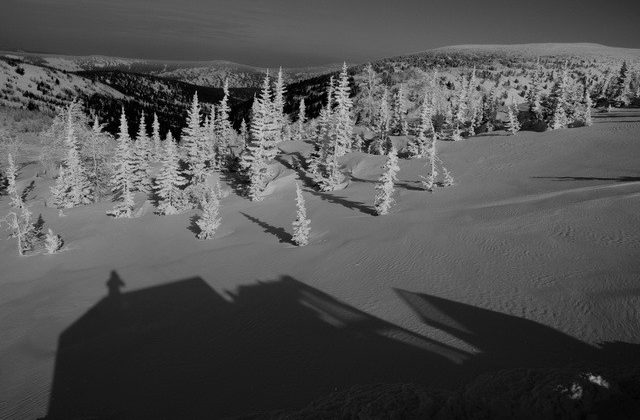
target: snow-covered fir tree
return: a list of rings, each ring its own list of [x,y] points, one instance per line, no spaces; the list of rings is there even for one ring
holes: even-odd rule
[[[408,105],[406,95],[407,95],[404,84],[400,84],[394,98],[393,109],[391,123],[391,130],[394,134],[407,135],[406,129],[407,130],[406,118]]]
[[[358,110],[359,114],[358,122],[370,128],[373,128],[376,118],[379,105],[377,99],[380,89],[380,79],[370,62],[365,66],[361,80],[362,80],[358,86],[361,93],[358,97],[358,102],[354,108]]]
[[[426,191],[432,191],[435,184],[435,180],[438,174],[436,166],[436,162],[437,158],[436,153],[436,146],[437,138],[435,133],[434,133],[429,144],[427,148],[425,165],[426,169],[426,176],[422,176],[422,184]]]
[[[296,205],[297,211],[296,220],[292,223],[294,232],[292,236],[292,239],[295,244],[299,246],[303,246],[307,245],[309,241],[310,225],[310,221],[307,217],[304,198],[299,184],[296,181]]]
[[[215,131],[217,136],[218,148],[218,158],[221,159],[228,156],[233,140],[234,131],[230,121],[229,88],[228,79],[225,79],[223,89],[224,95],[217,108],[217,117],[215,121]]]
[[[124,108],[122,108],[115,152],[112,180],[114,199],[117,203],[115,207],[106,213],[117,218],[123,217],[127,218],[132,217],[132,212],[134,204],[133,193],[133,157],[131,139],[128,130],[128,124],[124,110]]]
[[[21,256],[30,251],[34,250],[35,246],[35,230],[31,212],[27,205],[22,205],[19,210],[19,214],[14,211],[9,212],[0,222],[6,223],[10,233],[10,238],[16,238],[18,254]]]
[[[111,136],[103,131],[104,124],[100,124],[96,114],[92,126],[91,133],[87,138],[85,142],[85,146],[83,150],[85,159],[89,161],[87,174],[93,191],[94,202],[98,202],[107,191],[107,181],[110,177],[110,170],[108,160],[108,147]]]
[[[383,166],[383,173],[375,187],[376,193],[374,201],[374,205],[377,215],[386,215],[394,202],[393,196],[395,188],[394,182],[397,181],[397,173],[399,170],[397,154],[395,147],[392,147],[389,151],[386,162]]]
[[[520,124],[517,118],[517,111],[518,109],[516,104],[513,102],[511,106],[507,106],[507,110],[508,120],[506,124],[506,129],[512,134],[510,135],[515,135],[520,129]]]
[[[592,115],[592,106],[593,106],[588,87],[585,88],[584,97],[584,101],[583,121],[586,126],[590,126],[593,124]]]
[[[59,234],[55,234],[49,227],[45,239],[45,243],[44,245],[45,249],[48,254],[53,254],[58,252],[63,246],[64,242]]]
[[[196,223],[200,231],[197,235],[198,239],[204,240],[213,238],[216,231],[221,224],[219,192],[212,187],[203,198],[200,204],[202,211],[202,213]]]
[[[262,137],[263,147],[262,155],[266,163],[276,158],[279,151],[277,144],[281,141],[281,132],[279,132],[276,117],[274,117],[274,105],[271,98],[272,96],[268,70],[265,76],[260,94],[256,99],[257,100],[256,107],[254,111],[251,123],[251,132],[252,136]],[[256,130],[260,131],[259,135]]]
[[[204,128],[205,136],[207,158],[205,159],[208,161],[210,170],[220,170],[222,165],[222,160],[224,149],[219,141],[218,134],[219,129],[216,114],[217,113],[215,105],[211,103],[209,115]]]
[[[297,122],[296,127],[296,141],[303,141],[305,138],[304,125],[306,121],[306,112],[305,101],[303,97],[299,103],[299,109]]]
[[[280,66],[275,83],[273,97],[273,104],[272,109],[273,113],[273,117],[275,124],[275,129],[277,133],[281,134],[286,124],[287,117],[284,111],[286,89],[283,76],[282,68]]]
[[[192,185],[196,185],[204,181],[206,174],[206,161],[207,157],[205,139],[201,125],[201,109],[199,104],[197,91],[192,98],[192,103],[187,115],[187,125],[182,132],[181,145],[183,152],[183,158],[187,166],[186,172],[191,178]]]
[[[154,113],[152,125],[152,133],[153,153],[153,157],[155,161],[159,160],[162,153],[162,146],[161,141],[159,121],[156,113]]]
[[[420,122],[417,134],[414,139],[411,140],[408,146],[409,154],[414,158],[421,158],[425,156],[427,152],[429,137],[434,131],[431,106],[426,94],[425,95],[423,102],[421,106],[420,115]]]
[[[66,109],[67,116],[66,121],[66,134],[64,144],[66,151],[66,155],[61,165],[64,170],[59,174],[53,189],[51,191],[53,204],[59,208],[70,208],[91,202],[91,188],[80,154],[75,130],[74,117],[74,108],[78,106],[77,102],[72,102]]]
[[[391,120],[391,111],[388,100],[388,90],[385,88],[380,99],[377,115],[377,119],[375,125],[378,136],[378,138],[371,143],[369,149],[369,153],[378,154],[382,155],[386,153],[386,148],[388,144],[388,138],[390,130]]]
[[[241,122],[239,135],[241,143],[240,148],[242,151],[245,148],[249,139],[249,133],[248,126],[246,121],[247,120],[243,118]]]
[[[268,110],[264,109],[268,106],[261,98],[256,98],[254,104],[254,110],[251,122],[251,127],[250,140],[242,154],[240,160],[240,166],[243,171],[248,184],[246,192],[250,199],[254,201],[258,201],[262,199],[262,195],[271,176],[269,168],[267,164],[267,150],[269,130],[268,127],[268,120],[272,120]]]
[[[529,107],[529,111],[535,114],[538,119],[542,119],[541,92],[541,67],[538,59],[538,61],[535,68],[531,74],[531,80],[529,90],[527,94],[527,100]]]
[[[350,91],[349,80],[346,63],[344,63],[334,93],[336,105],[335,114],[335,134],[337,142],[337,147],[335,151],[337,157],[344,155],[351,147],[352,142],[353,124],[351,114],[352,106],[352,102],[350,98]]]
[[[13,157],[10,151],[7,155],[7,164],[6,176],[8,184],[7,187],[7,191],[10,198],[10,206],[16,208],[22,207],[23,203],[21,197],[18,193],[16,183],[17,171]]]
[[[133,149],[133,186],[134,190],[143,191],[141,192],[149,193],[152,188],[151,184],[150,167],[151,154],[150,141],[146,129],[145,115],[143,110],[140,117],[138,132],[137,134]]]
[[[155,187],[158,198],[158,213],[165,215],[177,214],[184,211],[186,205],[184,191],[180,188],[187,184],[187,180],[183,176],[180,169],[178,152],[176,144],[172,136],[171,131],[168,131],[164,144],[161,162],[161,167],[156,178]]]

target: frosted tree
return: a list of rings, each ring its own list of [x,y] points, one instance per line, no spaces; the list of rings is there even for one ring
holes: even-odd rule
[[[527,100],[529,105],[529,111],[534,113],[538,119],[542,119],[541,93],[541,67],[538,59],[538,61],[535,68],[531,75],[531,79],[530,86],[527,96]]]
[[[229,90],[228,79],[225,79],[223,89],[224,95],[220,103],[217,108],[217,117],[215,121],[215,130],[217,137],[217,142],[219,143],[218,150],[219,159],[229,154],[229,149],[233,141],[233,128],[229,118],[230,114],[229,97]]]
[[[212,188],[211,187],[200,204],[202,210],[202,214],[196,222],[197,225],[200,231],[197,235],[198,239],[204,240],[213,238],[214,235],[221,223],[220,211],[219,192]]]
[[[407,133],[406,117],[408,105],[407,103],[406,92],[404,84],[400,84],[394,98],[393,110],[391,124],[391,129],[395,134],[406,135]]]
[[[13,211],[9,212],[0,222],[6,223],[10,233],[10,237],[17,239],[17,246],[18,254],[21,256],[28,252],[34,251],[37,246],[38,239],[36,230],[32,218],[32,214],[27,205],[23,205],[20,209],[20,213],[19,214]]]
[[[90,168],[88,171],[88,177],[93,189],[94,203],[100,200],[107,186],[105,180],[109,179],[110,175],[110,171],[108,165],[108,147],[110,135],[103,131],[104,125],[99,123],[97,115],[95,115],[90,135],[87,138],[83,151],[86,159],[90,162]]]
[[[192,103],[187,115],[187,125],[183,130],[181,144],[184,151],[183,157],[187,166],[186,172],[191,178],[191,184],[196,185],[202,182],[206,175],[206,146],[204,143],[204,138],[200,115],[201,109],[198,100],[197,91],[192,98]]]
[[[58,175],[58,179],[52,191],[52,196],[54,205],[59,208],[70,208],[91,202],[91,191],[90,184],[81,159],[75,130],[74,117],[74,112],[75,102],[67,106],[66,133],[64,144],[66,151],[66,155],[62,163],[63,171]]]
[[[399,170],[397,153],[394,147],[392,147],[387,155],[387,159],[383,167],[383,173],[375,187],[376,193],[374,201],[374,205],[377,215],[386,215],[394,202],[393,196],[395,188],[394,183],[397,179],[397,173]]]
[[[152,135],[153,153],[153,157],[156,161],[160,158],[162,151],[162,146],[161,141],[159,121],[156,113],[154,113],[152,125]]]
[[[299,109],[297,122],[296,137],[296,141],[303,141],[305,136],[304,135],[304,125],[306,121],[306,112],[305,101],[302,97],[299,104]]]
[[[247,119],[242,119],[240,127],[240,132],[239,132],[241,143],[242,141],[241,147],[241,151],[242,149],[243,151],[246,146],[249,139],[249,133],[248,126],[246,120]]]
[[[151,184],[150,167],[149,163],[151,156],[150,145],[150,141],[146,131],[145,115],[143,110],[140,117],[139,126],[136,138],[135,145],[133,149],[133,183],[134,189],[147,193],[151,191],[152,187]]]
[[[425,164],[427,175],[421,177],[423,187],[428,191],[433,191],[433,187],[435,183],[435,180],[438,174],[436,166],[436,162],[437,158],[436,153],[436,143],[437,141],[436,134],[434,133],[426,152],[426,160]]]
[[[276,80],[274,89],[273,102],[273,116],[275,123],[275,130],[280,134],[284,128],[286,124],[286,116],[284,112],[284,109],[286,89],[284,82],[282,69],[280,66]]]
[[[212,104],[210,108],[210,111],[205,128],[207,159],[209,162],[209,168],[213,170],[220,170],[222,163],[222,159],[223,149],[220,144],[218,136],[218,123],[216,115],[216,107]]]
[[[114,199],[117,203],[113,209],[106,213],[117,218],[123,217],[128,218],[132,217],[132,212],[134,204],[133,193],[133,181],[134,177],[133,170],[133,156],[130,136],[128,130],[128,124],[124,110],[122,107],[120,121],[119,132],[117,136],[117,142],[114,159],[114,166],[112,180]]]
[[[593,124],[592,115],[592,101],[590,96],[588,86],[586,89],[585,87],[584,100],[584,106],[583,121],[586,126],[590,126]]]
[[[408,148],[411,157],[418,158],[424,157],[427,151],[428,143],[428,135],[434,132],[434,129],[432,121],[432,111],[430,102],[429,102],[426,93],[423,102],[421,106],[420,119],[417,136],[409,143]]]
[[[278,128],[278,123],[277,119],[274,115],[274,105],[271,99],[271,89],[268,71],[265,76],[260,94],[256,99],[257,101],[251,125],[251,130],[252,136],[256,136],[262,139],[263,148],[262,155],[266,163],[276,158],[279,151],[277,144],[280,142],[281,133]],[[260,130],[259,135],[256,130]]]
[[[44,245],[45,249],[48,254],[53,254],[58,252],[63,246],[64,242],[59,234],[55,234],[49,227],[45,239],[45,243]]]
[[[334,93],[336,105],[335,114],[335,134],[337,142],[337,147],[334,152],[338,158],[343,155],[351,148],[353,128],[353,122],[351,116],[352,102],[350,98],[350,92],[349,81],[346,63],[344,63]]]
[[[21,208],[23,204],[21,197],[18,193],[16,183],[17,171],[12,154],[9,152],[7,155],[8,167],[7,165],[6,175],[8,183],[7,190],[8,194],[10,198],[10,203],[11,207],[17,208]]]
[[[164,147],[161,160],[161,167],[157,176],[155,187],[158,198],[158,213],[166,215],[177,214],[183,211],[186,203],[185,204],[184,192],[180,189],[188,183],[183,176],[180,169],[178,152],[177,147],[169,130],[164,141]]]
[[[359,113],[359,122],[368,127],[374,127],[376,117],[378,109],[378,103],[376,98],[380,89],[380,79],[370,62],[365,66],[363,74],[360,77],[361,82],[357,85],[361,92],[357,97],[358,102],[355,107]]]
[[[378,134],[378,139],[372,142],[369,148],[369,152],[381,155],[385,153],[385,147],[388,142],[388,137],[390,129],[391,119],[391,112],[388,100],[388,90],[385,88],[380,99],[379,107],[377,115],[376,130]]]
[[[557,100],[554,111],[551,124],[551,128],[554,130],[560,129],[567,128],[569,123],[568,118],[565,111],[565,108],[561,102]]]
[[[557,85],[554,90],[555,104],[551,125],[552,129],[560,129],[568,127],[569,123],[569,116],[567,115],[568,105],[568,83],[569,85],[568,66],[565,61],[562,71],[559,83]]]
[[[517,107],[514,102],[511,106],[507,106],[508,120],[506,126],[507,130],[512,134],[510,135],[515,135],[520,129],[520,125],[516,115]]]
[[[260,98],[256,98],[254,113],[251,123],[251,133],[250,140],[240,159],[240,165],[248,183],[246,191],[250,199],[254,201],[259,201],[263,198],[262,195],[271,175],[267,162],[266,149],[268,132],[267,125],[267,121],[270,117],[265,109],[267,105]]]
[[[451,173],[447,168],[443,166],[443,178],[442,187],[446,187],[454,185],[454,179]]]
[[[292,223],[294,232],[292,236],[292,239],[295,244],[299,246],[304,246],[308,244],[309,240],[310,226],[310,222],[307,218],[305,203],[300,186],[296,181],[296,201],[297,213],[296,220]]]
[[[455,117],[455,121],[456,125],[460,126],[464,126],[467,121],[468,105],[468,90],[466,87],[466,82],[463,74],[461,77],[460,85],[458,89],[457,106]]]

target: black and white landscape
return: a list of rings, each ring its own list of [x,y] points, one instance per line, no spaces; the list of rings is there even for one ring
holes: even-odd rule
[[[158,1],[152,7],[143,1],[10,0],[0,19],[0,347],[0,419],[582,419],[640,419],[640,34],[637,30],[638,5],[606,6],[589,1],[560,5],[544,0],[534,11],[529,3],[477,2],[467,11],[477,19],[452,14],[465,2],[341,2]]]

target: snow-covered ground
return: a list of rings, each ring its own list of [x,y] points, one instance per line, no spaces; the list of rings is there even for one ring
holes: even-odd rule
[[[416,383],[452,388],[480,373],[503,368],[556,366],[640,363],[640,112],[624,111],[598,115],[593,126],[541,133],[497,134],[438,144],[440,156],[455,177],[456,186],[427,193],[417,183],[425,162],[401,160],[395,205],[388,216],[373,216],[374,181],[379,177],[384,157],[354,153],[343,157],[344,171],[352,173],[348,188],[329,194],[303,188],[312,232],[309,246],[298,248],[290,243],[291,223],[295,217],[295,181],[300,174],[283,164],[270,196],[260,203],[251,202],[231,192],[222,202],[222,224],[212,241],[199,241],[190,229],[192,214],[159,217],[150,210],[138,219],[115,220],[104,215],[111,203],[68,210],[62,219],[55,209],[43,207],[49,181],[36,177],[38,166],[30,162],[21,170],[20,187],[36,182],[28,201],[36,216],[42,212],[45,222],[64,237],[68,250],[58,255],[17,256],[13,240],[0,240],[0,418],[32,418],[46,414],[81,413],[86,406],[115,417],[226,415],[304,406],[319,397],[357,385],[379,383]],[[310,146],[288,143],[280,158],[285,164]],[[0,215],[9,210],[6,196],[0,202]]]

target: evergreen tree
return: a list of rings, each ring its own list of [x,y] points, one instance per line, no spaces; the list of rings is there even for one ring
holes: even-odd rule
[[[110,179],[110,172],[108,164],[108,146],[110,135],[103,131],[104,125],[99,123],[97,115],[95,116],[90,135],[89,134],[85,148],[86,157],[90,162],[91,168],[88,175],[89,180],[93,188],[93,192],[94,202],[98,202],[106,191],[105,180]]]
[[[275,124],[274,130],[280,135],[286,124],[286,116],[284,113],[284,100],[286,92],[286,88],[284,84],[282,68],[280,66],[275,84],[273,99],[273,116]]]
[[[304,135],[304,124],[306,121],[306,117],[305,113],[306,111],[304,98],[300,99],[298,117],[297,123],[296,138],[297,141],[303,141],[305,136]]]
[[[202,213],[201,217],[196,222],[197,225],[201,231],[197,234],[198,239],[204,240],[213,238],[216,231],[221,223],[220,210],[219,193],[212,188],[210,188],[201,203]]]
[[[131,218],[134,204],[133,197],[133,156],[131,148],[131,139],[128,132],[128,125],[123,107],[122,109],[120,120],[119,132],[117,138],[117,142],[114,159],[115,159],[112,180],[114,199],[119,203],[112,209],[106,213],[117,218],[122,217]]]
[[[248,182],[247,193],[251,200],[256,201],[260,201],[265,188],[271,175],[266,161],[267,159],[266,153],[268,130],[267,120],[271,118],[265,109],[266,103],[259,98],[254,101],[255,106],[251,123],[251,131],[250,140],[241,156],[240,165]]]
[[[418,158],[424,157],[427,151],[428,135],[434,131],[432,120],[432,114],[431,105],[428,100],[426,93],[421,107],[420,118],[420,124],[416,138],[409,143],[408,147],[411,157]]]
[[[146,193],[150,192],[152,188],[151,186],[150,167],[149,162],[151,157],[150,142],[146,130],[145,115],[143,110],[140,117],[140,118],[138,131],[133,151],[133,186],[135,190],[141,191]]]
[[[26,253],[35,250],[37,243],[36,229],[32,220],[32,214],[27,205],[22,205],[20,208],[20,215],[13,211],[9,212],[0,222],[3,222],[7,224],[10,231],[10,237],[15,238],[17,242],[18,255],[22,256]]]
[[[191,106],[187,116],[187,126],[183,129],[181,143],[183,150],[183,155],[187,168],[186,172],[191,178],[191,184],[196,185],[204,181],[206,174],[206,146],[204,143],[204,137],[201,125],[201,120],[200,113],[201,109],[198,100],[197,91],[193,97]]]
[[[406,128],[407,100],[404,84],[400,84],[395,96],[394,101],[392,117],[391,122],[391,129],[394,134],[407,135]]]
[[[433,191],[433,187],[435,183],[435,180],[438,174],[436,166],[436,162],[437,158],[436,153],[436,143],[437,139],[435,133],[434,134],[431,141],[427,149],[425,167],[426,165],[427,172],[426,176],[422,176],[422,183],[425,190],[429,191]]]
[[[218,150],[218,159],[229,155],[230,148],[233,141],[233,128],[230,121],[230,107],[228,103],[229,99],[229,90],[228,79],[225,79],[223,88],[224,96],[217,108],[217,118],[215,121],[216,125],[215,128],[219,145]]]
[[[158,118],[155,112],[152,125],[152,133],[153,153],[153,157],[155,161],[159,160],[162,153],[162,148],[160,132],[160,128]]]
[[[399,170],[397,153],[394,147],[392,147],[389,152],[385,163],[383,167],[384,172],[378,181],[375,188],[376,192],[374,203],[375,210],[378,215],[384,215],[388,213],[389,209],[394,202],[393,196],[394,190],[394,182],[397,181],[397,173]]]
[[[45,248],[48,254],[53,254],[58,252],[63,246],[64,242],[59,234],[55,234],[51,229],[48,229],[45,239]]]
[[[155,187],[158,198],[158,213],[165,215],[177,214],[183,211],[186,207],[184,191],[180,188],[184,186],[188,183],[183,176],[180,169],[178,152],[177,147],[170,131],[168,131],[164,144],[164,148],[161,161],[161,167],[158,174]]]
[[[517,116],[517,111],[518,109],[514,102],[511,106],[507,106],[508,121],[506,125],[507,130],[512,134],[510,135],[515,135],[520,129],[520,125]]]
[[[246,119],[242,119],[240,129],[240,139],[242,143],[241,146],[241,150],[244,150],[248,142],[249,138],[249,133],[247,124]]]
[[[351,116],[352,102],[350,98],[350,89],[346,63],[344,63],[340,75],[339,80],[334,92],[336,105],[335,134],[337,142],[337,147],[335,151],[337,158],[343,155],[351,148],[353,128],[353,122]]]
[[[70,208],[91,202],[91,188],[81,158],[77,141],[74,120],[74,110],[78,103],[74,102],[68,106],[66,111],[67,115],[65,124],[66,134],[64,144],[66,151],[66,156],[62,163],[64,170],[60,174],[53,191],[53,197],[54,205],[59,208]]]
[[[257,138],[262,138],[262,157],[266,163],[276,158],[279,151],[277,145],[280,140],[281,133],[278,129],[278,122],[274,114],[274,105],[271,99],[271,91],[268,71],[265,77],[260,95],[257,99],[257,103],[255,111],[259,115],[254,115],[251,126],[251,134]],[[253,124],[255,119],[256,125]]]
[[[391,117],[391,112],[388,100],[388,90],[385,88],[381,97],[379,106],[376,126],[376,130],[378,133],[378,140],[371,143],[369,151],[370,153],[381,154],[385,154],[385,147],[388,142],[388,136],[390,131]]]
[[[292,235],[292,239],[295,244],[299,246],[304,246],[308,244],[309,240],[310,226],[310,222],[307,218],[304,198],[302,194],[302,190],[296,181],[296,200],[297,214],[296,219],[293,223],[294,234]]]
[[[8,194],[10,198],[10,203],[11,207],[17,208],[21,208],[23,204],[21,197],[18,193],[16,185],[17,170],[11,153],[7,153],[7,158],[8,163],[7,170],[7,175],[6,173],[8,183],[7,190]]]
[[[592,117],[592,101],[589,92],[589,88],[587,87],[585,88],[584,97],[584,115],[583,119],[584,123],[586,126],[590,126],[593,124]]]

